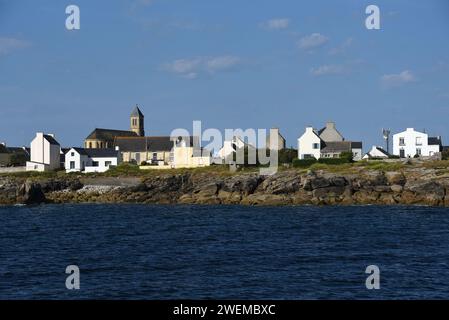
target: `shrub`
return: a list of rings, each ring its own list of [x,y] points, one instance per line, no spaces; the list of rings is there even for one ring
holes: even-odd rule
[[[345,159],[347,162],[345,163],[349,162],[353,162],[353,156],[352,152],[348,151],[346,151],[341,153],[339,158],[341,159]]]
[[[286,163],[291,164],[294,159],[298,156],[297,151],[298,150],[292,149],[283,149],[278,151],[278,160],[280,164],[284,164]]]
[[[307,168],[316,163],[317,163],[317,160],[315,158],[305,159],[301,159],[295,158],[292,163],[293,167],[300,168]]]
[[[320,163],[334,165],[344,164],[352,162],[352,160],[348,160],[347,158],[321,158],[317,161]]]
[[[148,165],[147,161],[142,161],[141,164],[141,166],[147,166]]]
[[[442,152],[442,160],[449,160],[449,150],[446,150]]]

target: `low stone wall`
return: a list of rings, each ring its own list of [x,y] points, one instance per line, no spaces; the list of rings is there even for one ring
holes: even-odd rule
[[[13,173],[24,172],[26,171],[26,167],[25,166],[23,167],[0,167],[0,174],[5,173]]]

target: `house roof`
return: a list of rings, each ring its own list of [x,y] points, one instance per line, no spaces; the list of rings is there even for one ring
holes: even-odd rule
[[[137,136],[136,132],[130,131],[107,129],[97,128],[85,139],[88,140],[100,140],[113,141],[115,137],[130,137]]]
[[[131,115],[131,117],[144,117],[143,113],[141,111],[137,105],[136,106],[132,112]]]
[[[351,144],[351,148],[354,149],[362,149],[363,147],[363,143],[361,142],[353,142],[352,140]]]
[[[6,147],[7,151],[10,153],[20,153],[24,154],[29,155],[30,151],[30,149],[29,148],[19,147]]]
[[[321,150],[321,153],[338,153],[343,152],[350,151],[353,149],[361,149],[362,147],[362,142],[341,141],[337,142],[326,142],[325,141],[324,146]]]
[[[325,131],[329,131],[331,132],[333,131],[336,135],[340,136],[343,141],[345,140],[343,136],[336,128],[336,126],[334,122],[327,122],[325,127],[321,128],[323,129],[318,130],[317,134],[321,139],[325,139],[322,136]]]
[[[88,156],[92,158],[93,157],[118,157],[119,151],[118,151],[114,149],[84,149],[84,150],[87,155]]]
[[[48,141],[51,145],[55,145],[59,146],[60,144],[56,141],[54,137],[50,135],[44,135],[44,139]]]
[[[121,152],[144,152],[171,151],[173,147],[173,142],[170,136],[151,136],[147,137],[116,137],[114,142],[114,146],[118,146]]]
[[[439,137],[428,137],[428,145],[441,145],[441,138]]]
[[[376,147],[375,146],[376,150],[380,152],[386,156],[389,156],[390,154],[382,148],[377,146]]]
[[[105,149],[88,149],[75,147],[69,149],[64,153],[67,154],[70,150],[74,150],[81,155],[84,155],[90,157],[117,157],[119,152],[119,151],[116,150],[111,148]]]

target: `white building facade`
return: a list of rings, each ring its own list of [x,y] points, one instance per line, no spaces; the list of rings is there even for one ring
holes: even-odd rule
[[[108,171],[111,167],[116,166],[121,163],[120,151],[112,149],[91,149],[75,148],[71,148],[65,155],[65,168],[66,172],[73,172],[96,173],[94,172],[100,173]]]
[[[298,139],[298,158],[301,159],[314,158],[319,159],[321,156],[321,145],[322,141],[315,130],[311,127],[306,127],[305,133]]]
[[[441,152],[441,137],[429,137],[427,133],[417,131],[412,128],[408,128],[404,131],[393,135],[393,154],[402,158],[406,158],[410,157],[421,156],[427,157],[435,155],[437,153]]]
[[[52,134],[45,134],[39,131],[34,138],[31,143],[30,156],[30,160],[26,164],[26,171],[50,171],[60,169],[61,164],[60,159],[60,152],[61,148],[60,145]]]

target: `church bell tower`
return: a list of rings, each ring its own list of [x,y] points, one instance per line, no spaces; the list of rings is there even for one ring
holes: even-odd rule
[[[136,106],[131,114],[130,118],[131,122],[130,130],[134,132],[139,136],[143,136],[145,135],[144,126],[144,116],[143,114],[137,105]]]

